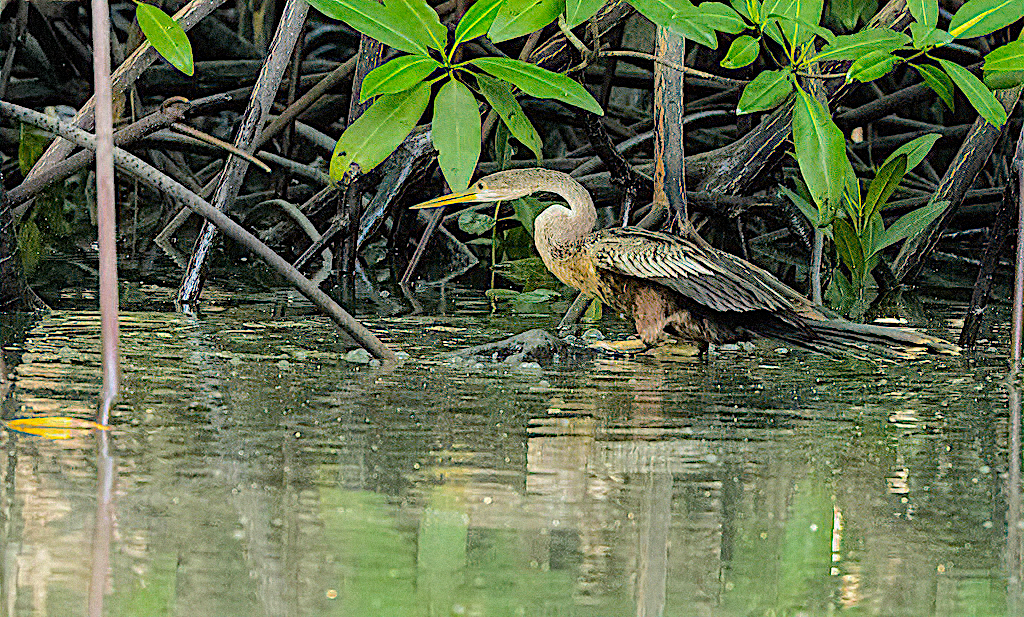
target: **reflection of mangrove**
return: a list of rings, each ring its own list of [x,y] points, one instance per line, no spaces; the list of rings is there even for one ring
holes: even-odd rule
[[[882,374],[856,364],[837,368],[820,358],[782,358],[772,366],[759,354],[732,356],[727,369],[699,363],[597,361],[585,372],[466,373],[447,366],[402,366],[389,373],[317,367],[328,361],[315,342],[328,331],[328,323],[196,320],[179,316],[126,316],[126,416],[117,433],[120,470],[107,614],[122,616],[144,601],[179,614],[427,615],[462,607],[469,614],[656,614],[735,615],[829,611],[844,605],[872,614],[917,614],[920,606],[946,607],[935,614],[1002,613],[1009,599],[1001,577],[1003,550],[1019,513],[1006,511],[1002,473],[1016,474],[1001,436],[1012,427],[989,399],[983,378],[955,382],[931,364],[942,391],[923,389],[915,367],[886,369],[875,392],[840,390],[796,377],[800,372],[843,375],[856,384]],[[90,436],[71,445],[16,438],[1,447],[5,559],[4,606],[54,613],[57,606],[86,607],[89,519],[95,508],[95,457]],[[33,334],[33,354],[19,369],[25,400],[56,411],[68,397],[90,392],[98,378],[94,356],[75,355],[76,345],[95,346],[95,321],[53,314],[43,324],[52,337]]]

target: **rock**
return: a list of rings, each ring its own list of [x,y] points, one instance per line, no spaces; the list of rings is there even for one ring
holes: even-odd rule
[[[342,359],[347,362],[357,364],[369,364],[371,358],[369,352],[362,348],[358,348],[350,351],[343,355]]]

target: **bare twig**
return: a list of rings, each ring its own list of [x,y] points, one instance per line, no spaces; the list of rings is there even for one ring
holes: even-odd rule
[[[158,191],[171,195],[214,224],[229,237],[243,245],[261,258],[314,304],[326,313],[329,317],[358,343],[378,358],[391,361],[397,360],[395,354],[374,335],[357,321],[325,293],[320,290],[278,254],[224,213],[145,162],[124,150],[114,148],[114,163],[122,170]],[[58,134],[83,148],[94,148],[94,140],[92,135],[56,119],[20,106],[0,101],[0,114],[14,117],[20,120]]]

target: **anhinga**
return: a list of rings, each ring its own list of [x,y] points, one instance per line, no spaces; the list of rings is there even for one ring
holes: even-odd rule
[[[957,354],[958,347],[940,339],[908,330],[849,322],[820,307],[767,272],[742,259],[713,248],[694,233],[687,238],[631,227],[593,230],[596,219],[595,205],[586,189],[567,174],[538,168],[497,172],[479,180],[467,191],[445,195],[416,206],[422,209],[460,203],[511,200],[541,191],[560,195],[568,205],[552,204],[537,216],[534,225],[534,244],[544,263],[559,280],[633,318],[640,337],[646,345],[655,345],[666,333],[697,343],[703,351],[710,343],[721,344],[749,339],[754,334],[775,338],[795,346],[826,354],[855,354],[862,350],[889,356],[904,356],[915,350]]]

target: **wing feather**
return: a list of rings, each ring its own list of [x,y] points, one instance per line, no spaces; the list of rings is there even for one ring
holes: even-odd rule
[[[767,273],[751,266],[733,256],[676,236],[634,228],[619,228],[601,231],[595,235],[590,247],[598,268],[633,277],[646,279],[669,288],[693,301],[717,311],[742,312],[763,310],[791,312],[799,310],[791,293],[781,294],[786,288]]]

